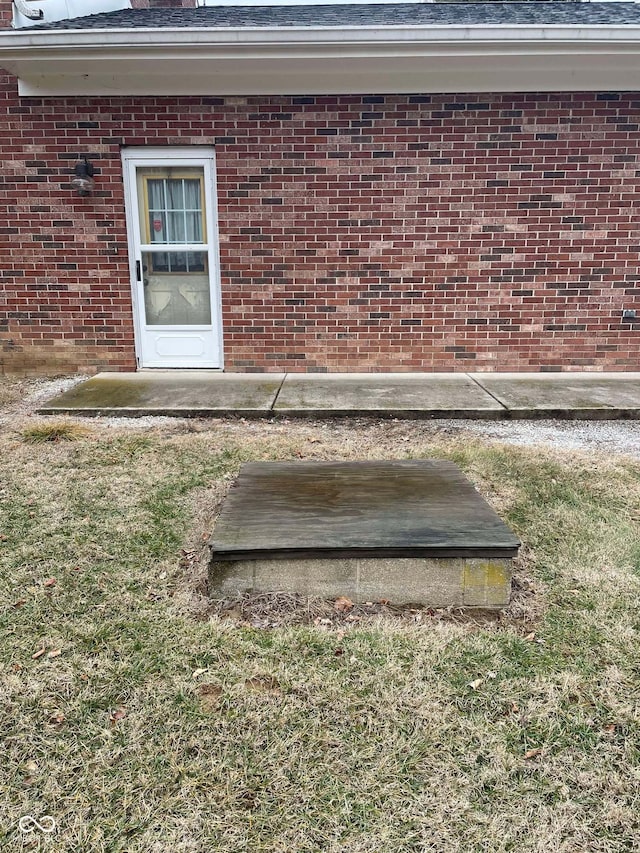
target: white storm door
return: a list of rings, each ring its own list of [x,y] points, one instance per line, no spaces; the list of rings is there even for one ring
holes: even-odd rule
[[[198,151],[197,157],[188,149],[126,149],[123,158],[127,195],[127,215],[134,310],[136,322],[136,350],[139,367],[174,368],[222,368],[222,359],[215,185],[214,150]]]

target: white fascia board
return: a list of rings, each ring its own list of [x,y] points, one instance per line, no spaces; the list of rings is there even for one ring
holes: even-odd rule
[[[560,91],[625,89],[640,90],[640,26],[557,27],[501,26],[483,27],[460,26],[265,28],[190,28],[0,31],[0,65],[18,77],[22,95],[171,95],[330,94],[404,92]]]
[[[613,43],[623,41],[640,42],[640,25],[612,25],[584,26],[550,25],[543,27],[504,25],[479,26],[433,25],[405,26],[286,27],[271,28],[265,27],[214,28],[198,27],[160,28],[109,28],[40,30],[36,29],[0,30],[0,50],[24,48],[83,48],[115,46],[137,48],[143,45],[159,47],[173,45],[269,44],[283,47],[289,44],[402,43],[413,42],[426,45],[436,42],[455,44],[498,42],[521,44],[529,42],[553,43],[558,42],[569,42],[578,46],[589,42]]]

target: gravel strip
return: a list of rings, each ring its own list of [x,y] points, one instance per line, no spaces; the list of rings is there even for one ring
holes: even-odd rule
[[[640,459],[640,421],[585,421],[519,420],[517,421],[475,421],[453,422],[439,421],[440,427],[448,432],[468,432],[504,443],[521,446],[543,445],[558,450],[593,450],[630,455]]]

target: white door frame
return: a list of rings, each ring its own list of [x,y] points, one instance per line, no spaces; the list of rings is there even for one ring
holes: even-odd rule
[[[130,275],[134,321],[136,362],[139,368],[152,367],[169,369],[186,367],[224,370],[224,363],[218,230],[217,187],[215,163],[215,150],[211,147],[194,146],[190,147],[139,147],[123,148],[122,155]],[[142,263],[141,253],[142,237],[140,230],[136,169],[141,166],[169,166],[202,167],[204,171],[205,214],[211,301],[211,334],[214,339],[214,353],[211,363],[187,364],[164,364],[143,357],[143,337],[145,333],[145,310],[142,283],[138,280],[137,265]]]

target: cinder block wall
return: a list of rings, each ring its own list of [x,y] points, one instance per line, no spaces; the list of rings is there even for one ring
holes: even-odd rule
[[[640,324],[622,320],[622,308],[639,308],[638,299],[639,93],[383,96],[18,99],[15,80],[5,74],[0,83],[1,182],[0,187],[0,372],[134,369],[133,331],[120,152],[123,145],[214,145],[217,158],[225,365],[231,371],[629,370],[638,368]],[[80,199],[68,185],[78,154],[88,154],[98,168],[94,196]]]

